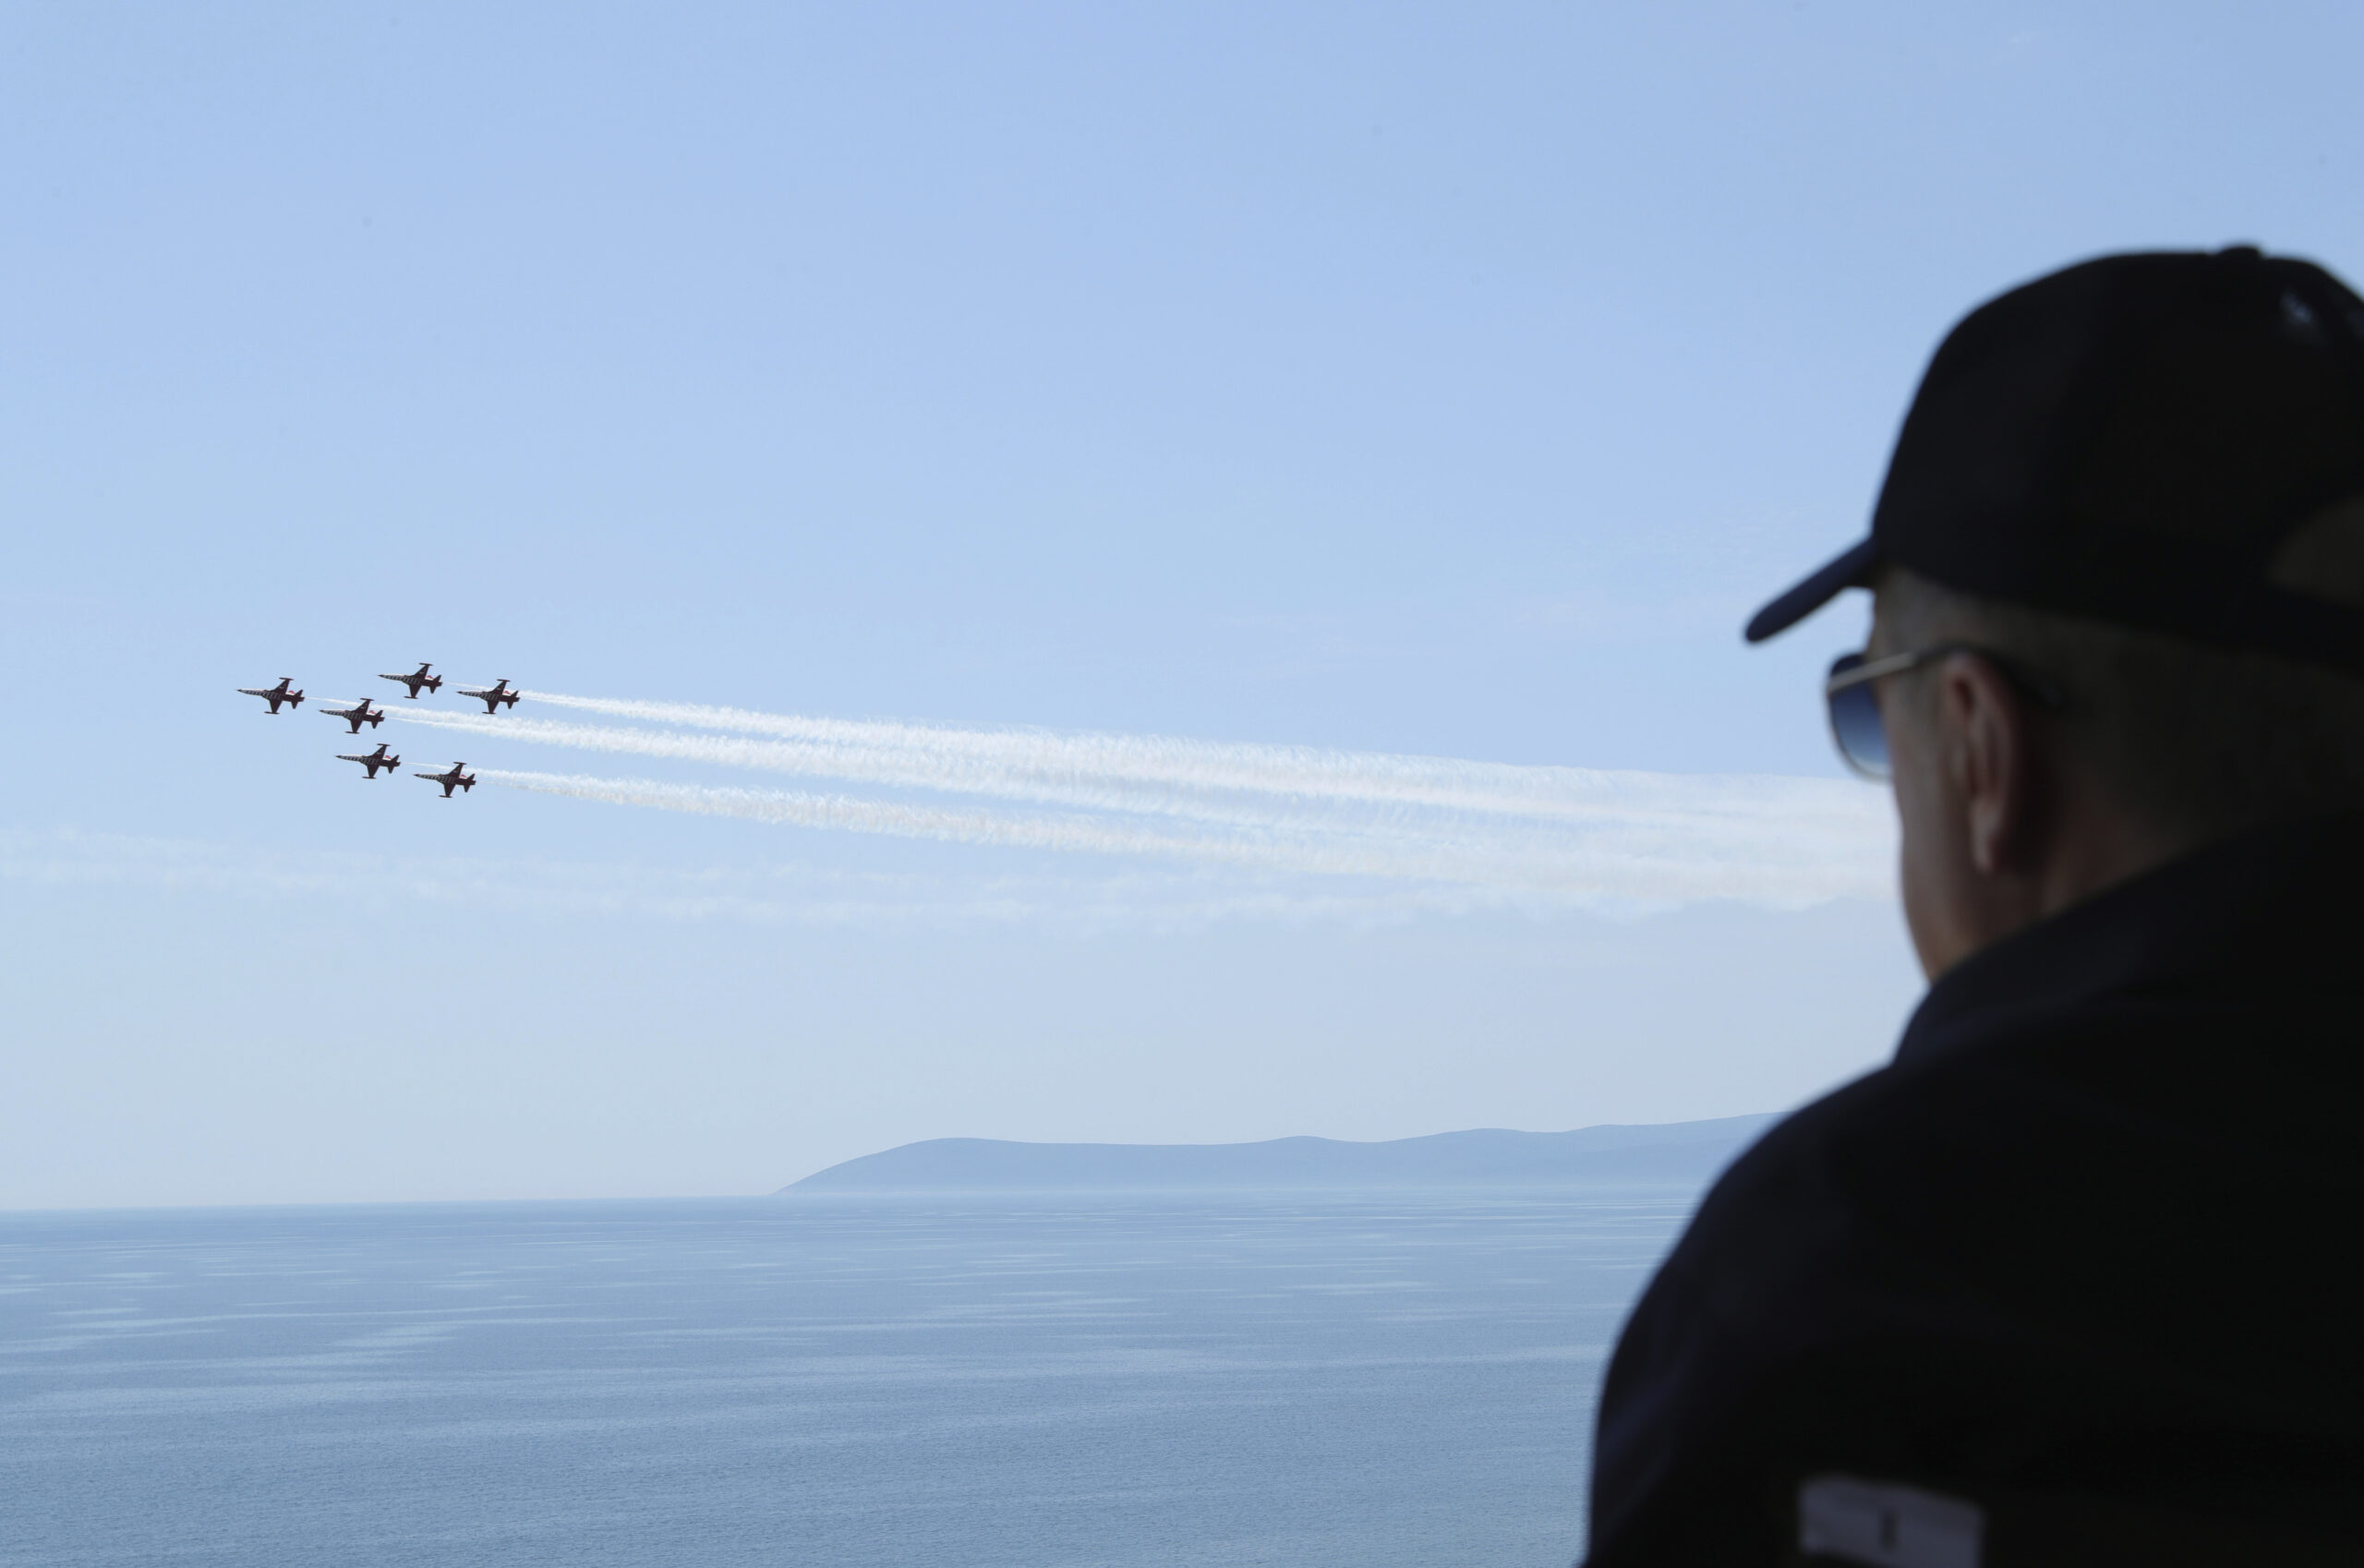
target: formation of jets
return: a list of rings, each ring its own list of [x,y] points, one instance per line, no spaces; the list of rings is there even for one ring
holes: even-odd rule
[[[388,712],[366,697],[354,704],[320,706],[317,711],[348,723],[348,734],[357,735],[364,724],[375,728],[384,721]],[[283,706],[300,707],[306,698],[303,691],[293,686],[292,678],[283,677],[272,687],[238,689],[240,694],[264,699],[270,715],[277,715]],[[459,687],[459,695],[485,702],[487,716],[495,715],[503,706],[513,708],[521,694],[505,676],[488,688]],[[365,768],[365,781],[373,781],[381,771],[390,775],[400,767],[401,756],[390,753],[387,742],[379,742],[370,754],[337,754],[337,759],[356,763]],[[404,685],[405,700],[416,700],[422,691],[440,692],[444,679],[433,673],[431,663],[421,662],[413,673],[382,673],[380,678]],[[442,799],[451,799],[455,790],[468,792],[477,780],[459,761],[444,771],[413,774],[440,786]]]

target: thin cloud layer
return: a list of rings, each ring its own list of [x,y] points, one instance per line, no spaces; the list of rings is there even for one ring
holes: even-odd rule
[[[1077,876],[1035,873],[985,877],[851,871],[795,864],[667,870],[630,864],[362,853],[335,850],[278,848],[72,830],[0,830],[0,881],[50,887],[126,887],[209,897],[309,900],[371,908],[407,903],[536,915],[885,930],[1044,926],[1080,935],[1126,931],[1188,933],[1234,923],[1389,926],[1421,918],[1502,913],[1540,919],[1569,915],[1576,906],[1568,900],[1469,887],[1330,881],[1315,884],[1285,875],[1131,870]]]

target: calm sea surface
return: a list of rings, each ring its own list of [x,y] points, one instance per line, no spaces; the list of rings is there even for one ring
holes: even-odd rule
[[[1333,1199],[1245,1195],[1016,1200],[854,1198],[0,1215],[0,1564],[308,1565],[846,1565],[1563,1564],[1577,1552],[1593,1392],[1617,1324],[1689,1208],[1688,1191]]]

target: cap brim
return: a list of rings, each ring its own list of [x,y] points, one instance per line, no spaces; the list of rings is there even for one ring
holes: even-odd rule
[[[1879,562],[1875,541],[1868,537],[1763,607],[1748,622],[1743,634],[1751,645],[1769,639],[1806,618],[1847,588],[1869,585]]]

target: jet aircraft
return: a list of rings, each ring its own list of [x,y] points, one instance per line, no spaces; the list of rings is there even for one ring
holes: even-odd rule
[[[357,706],[343,707],[326,707],[318,710],[332,718],[347,720],[351,727],[349,732],[356,735],[364,723],[374,728],[381,724],[386,715],[383,709],[374,707],[369,699],[364,697]]]
[[[422,661],[416,672],[409,674],[382,674],[379,677],[405,685],[407,698],[416,699],[422,687],[430,691],[440,691],[443,679],[431,674],[431,663]]]
[[[460,695],[480,699],[486,702],[488,716],[495,714],[503,704],[513,707],[521,693],[510,687],[508,678],[501,678],[492,688],[460,688]]]
[[[240,694],[262,697],[269,705],[271,715],[277,715],[283,704],[294,706],[300,706],[305,698],[302,690],[291,690],[292,678],[283,677],[275,687],[261,689],[239,688]]]
[[[463,790],[470,790],[476,780],[475,777],[464,772],[464,763],[455,762],[450,769],[442,773],[418,773],[414,776],[439,783],[442,789],[442,798],[449,800],[455,787]]]
[[[390,772],[399,766],[400,755],[388,754],[386,742],[380,742],[371,754],[339,754],[338,759],[352,761],[362,765],[367,771],[367,778],[373,781],[382,768]]]

